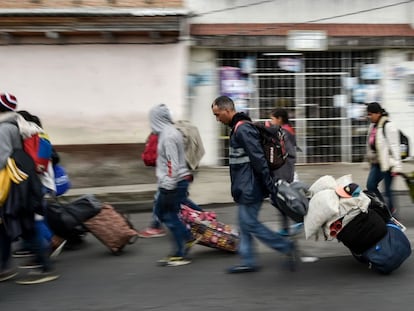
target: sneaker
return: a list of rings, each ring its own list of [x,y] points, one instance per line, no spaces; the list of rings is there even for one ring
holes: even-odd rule
[[[12,257],[17,258],[33,257],[34,255],[35,254],[31,251],[27,249],[21,249],[13,252]]]
[[[300,234],[302,232],[303,232],[304,225],[302,221],[301,223],[297,223],[290,226],[288,230],[286,229],[282,229],[278,231],[278,233],[284,236],[292,236]]]
[[[191,260],[187,258],[183,257],[173,257],[167,262],[167,266],[177,266],[186,265],[191,263]]]
[[[138,236],[142,238],[149,238],[162,237],[166,235],[166,233],[164,229],[160,228],[150,228],[150,227],[138,232]]]
[[[53,236],[52,239],[52,251],[50,255],[50,258],[56,258],[62,251],[67,242],[67,241],[61,238]]]
[[[44,272],[46,271],[30,271],[26,277],[20,280],[16,281],[17,284],[26,285],[35,284],[39,284],[55,280],[60,277],[59,276],[59,275],[52,271]]]
[[[259,268],[254,266],[240,265],[236,265],[238,266],[234,266],[227,269],[227,273],[231,274],[242,273],[252,272],[256,272],[260,269]]]
[[[158,265],[163,266],[177,266],[186,265],[191,263],[191,260],[187,258],[178,256],[171,256],[159,260],[157,261]]]
[[[185,248],[184,252],[186,256],[187,255],[192,247],[198,243],[202,238],[202,236],[201,235],[196,238],[192,240],[186,242],[185,244]]]
[[[0,282],[9,280],[10,279],[14,277],[18,274],[16,269],[5,269],[0,272]]]
[[[42,267],[43,266],[39,263],[33,260],[30,260],[24,263],[19,265],[19,268],[26,269],[37,269]]]

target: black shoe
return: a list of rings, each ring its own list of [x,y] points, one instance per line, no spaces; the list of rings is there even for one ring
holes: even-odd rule
[[[295,271],[296,271],[298,267],[298,263],[300,262],[300,259],[297,248],[296,243],[292,241],[292,246],[291,250],[287,253],[288,259],[288,264],[290,271],[294,272]]]
[[[20,250],[15,250],[12,254],[13,257],[16,258],[32,257],[35,256],[33,252],[31,250],[25,249],[18,249]]]
[[[0,282],[6,281],[14,277],[18,274],[16,269],[12,268],[14,269],[8,269],[0,270]]]
[[[259,270],[259,268],[258,267],[242,265],[237,265],[239,266],[234,266],[227,269],[227,273],[234,274],[234,273],[238,273],[255,272]]]

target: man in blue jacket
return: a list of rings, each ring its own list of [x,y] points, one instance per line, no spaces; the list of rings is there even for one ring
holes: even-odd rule
[[[275,194],[276,190],[260,141],[260,134],[251,123],[251,119],[245,113],[237,113],[233,102],[228,96],[220,96],[214,100],[211,107],[217,121],[229,126],[231,130],[230,137],[229,160],[231,184],[231,192],[234,200],[238,206],[238,217],[240,236],[239,252],[242,263],[228,269],[228,273],[234,273],[253,272],[259,270],[254,253],[253,236],[269,247],[288,255],[290,270],[296,270],[297,256],[296,247],[294,242],[271,230],[257,219],[264,199]]]

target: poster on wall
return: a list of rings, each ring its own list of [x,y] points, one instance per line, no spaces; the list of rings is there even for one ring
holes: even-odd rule
[[[380,80],[382,77],[382,73],[380,68],[378,64],[363,64],[360,70],[360,75],[361,79],[366,80]]]
[[[249,83],[248,79],[244,78],[242,74],[241,69],[237,67],[224,66],[220,68],[220,91],[221,95],[230,97],[234,101],[236,108],[237,112],[243,112],[248,113],[248,100],[250,96],[249,88]]]

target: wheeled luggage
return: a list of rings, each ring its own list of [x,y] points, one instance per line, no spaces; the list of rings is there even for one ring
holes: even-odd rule
[[[64,203],[56,202],[47,204],[45,210],[45,217],[48,225],[55,234],[69,241],[78,240],[86,233],[86,229],[84,228],[83,223],[96,215],[100,212],[102,205],[100,201],[96,199],[94,195],[86,194],[68,203]]]
[[[239,244],[239,238],[237,230],[233,226],[217,221],[214,213],[210,212],[204,212],[196,211],[186,206],[181,206],[181,220],[188,225],[194,237],[198,239],[198,244],[230,252],[236,252]]]
[[[126,217],[114,209],[111,205],[104,203],[99,213],[93,217],[84,222],[84,226],[114,254],[119,254],[126,245],[134,243],[138,237],[138,232],[133,227]]]
[[[355,258],[361,262],[368,264],[369,268],[383,274],[389,274],[400,266],[411,254],[411,246],[409,240],[399,226],[389,222],[386,226],[387,230],[387,234],[373,246],[359,255],[353,254]]]

